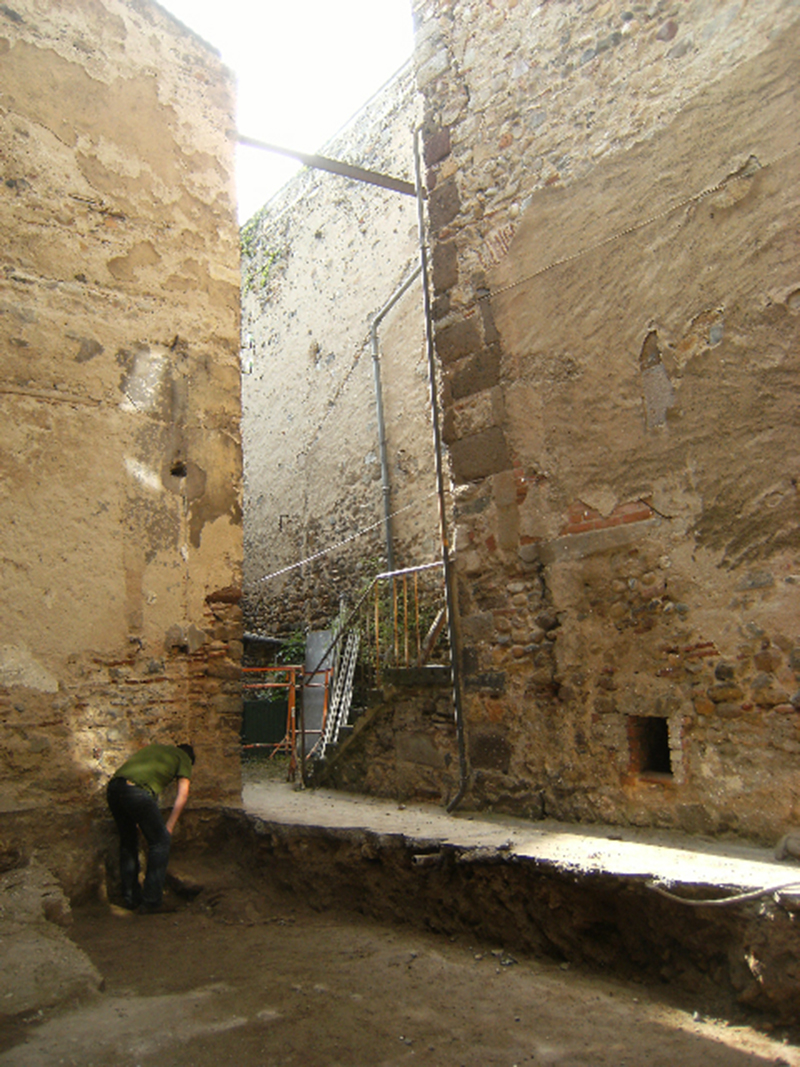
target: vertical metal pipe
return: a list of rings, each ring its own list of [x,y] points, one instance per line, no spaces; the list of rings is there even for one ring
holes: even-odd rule
[[[421,127],[417,127],[414,138],[414,151],[418,225],[425,320],[430,399],[433,433],[437,489],[448,627],[451,655],[451,674],[459,763],[459,790],[447,806],[447,811],[453,811],[462,800],[469,783],[466,753],[461,676],[461,648],[456,619],[456,596],[450,555],[446,509],[441,433],[440,429],[432,317],[430,303],[429,274],[425,232],[420,147]]]
[[[394,648],[394,664],[396,667],[399,663],[399,644],[398,621],[398,602],[397,581],[396,577],[392,577],[393,622]]]
[[[391,485],[389,472],[386,431],[380,369],[378,329],[383,319],[421,274],[422,267],[417,267],[392,295],[383,307],[371,318],[370,337],[376,405],[383,500],[384,532],[387,560],[387,570],[391,572],[394,568],[393,541],[391,526]]]
[[[292,669],[291,676],[291,682],[289,706],[289,710],[291,726],[290,747],[290,760],[288,770],[288,781],[294,782],[297,768],[297,693],[295,685],[295,675]]]
[[[418,573],[414,572],[414,590],[415,612],[416,655],[418,666],[420,661],[421,651],[420,622],[419,588],[418,579]]]
[[[403,580],[404,623],[404,667],[409,668],[409,637],[408,602],[408,586],[407,575],[403,575]]]
[[[381,683],[381,660],[380,637],[380,621],[379,592],[378,583],[376,580],[375,585],[375,602],[374,606],[375,622],[375,642],[376,654],[375,663],[376,687],[379,688]]]
[[[372,351],[374,384],[376,404],[383,505],[384,538],[386,547],[387,569],[394,570],[393,543],[391,528],[391,504],[390,500],[391,490],[388,463],[386,435],[380,369],[377,329],[374,321],[371,328],[371,347]]]
[[[300,687],[300,698],[298,702],[300,733],[300,760],[299,762],[301,787],[306,788],[306,744],[305,721],[304,696],[304,687]],[[293,672],[292,676],[294,683],[295,673]]]

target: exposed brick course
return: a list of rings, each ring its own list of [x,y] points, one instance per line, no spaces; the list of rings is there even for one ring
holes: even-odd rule
[[[584,533],[588,531],[610,528],[628,523],[646,521],[653,518],[654,513],[651,507],[643,501],[634,501],[618,505],[608,516],[602,515],[594,509],[586,506],[579,502],[570,506],[567,512],[567,520],[561,530],[562,535]]]
[[[241,468],[238,348],[239,272],[230,129],[234,108],[231,79],[214,52],[155,3],[105,0],[103,4],[42,5],[20,0],[3,23],[0,132],[6,180],[0,187],[0,228],[5,268],[0,284],[2,438],[0,460],[8,492],[1,503],[3,614],[0,643],[0,807],[32,836],[15,842],[24,858],[34,848],[50,856],[69,891],[79,895],[96,876],[97,854],[108,824],[103,791],[109,776],[134,749],[151,741],[194,742],[198,759],[191,800],[195,804],[238,804],[241,636]],[[64,826],[75,827],[80,816],[68,850],[52,841]]]
[[[484,767],[480,744],[471,745],[473,802],[521,810],[534,795],[547,815],[776,838],[800,818],[794,781],[800,770],[800,679],[796,471],[792,398],[800,384],[794,350],[798,253],[792,241],[796,115],[777,101],[794,99],[800,29],[789,6],[760,3],[726,12],[691,4],[679,12],[518,2],[504,7],[471,0],[417,0],[419,86],[424,94],[428,129],[449,128],[449,155],[428,161],[436,186],[429,205],[433,254],[446,245],[448,272],[437,275],[436,345],[443,372],[443,419],[456,489],[458,605],[466,624],[465,676],[472,680],[502,673],[506,681],[490,712],[480,686],[467,685],[467,734],[481,737],[489,717],[510,741],[508,767]],[[670,771],[641,776],[640,746],[653,717],[668,734]],[[754,233],[775,234],[772,242],[754,241]]]

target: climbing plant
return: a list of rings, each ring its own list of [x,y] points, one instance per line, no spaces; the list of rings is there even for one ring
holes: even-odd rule
[[[262,220],[262,212],[258,212],[240,228],[240,248],[242,264],[242,285],[244,293],[266,291],[273,266],[283,257],[284,251],[279,248],[272,249],[262,248],[260,241],[260,224]]]

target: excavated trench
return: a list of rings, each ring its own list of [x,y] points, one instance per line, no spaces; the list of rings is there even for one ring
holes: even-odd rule
[[[791,898],[763,892],[765,887],[790,880],[796,868],[775,863],[763,849],[604,827],[576,827],[479,815],[454,817],[435,807],[315,790],[295,791],[284,782],[245,788],[243,810],[187,808],[174,843],[166,913],[141,917],[116,906],[114,838],[104,821],[99,883],[71,909],[55,877],[35,860],[11,868],[0,888],[5,963],[0,984],[0,1067],[218,1067],[219,1063],[295,1067],[440,1066],[683,1067],[800,1067],[800,1034],[796,1022],[800,945]],[[755,897],[725,907],[691,906],[663,897],[650,886],[653,878],[685,898],[718,897],[759,885]]]
[[[660,986],[666,997],[732,1020],[750,1014],[769,1023],[797,1027],[800,998],[800,926],[790,897],[765,894],[727,906],[681,904],[655,892],[649,877],[580,869],[522,854],[507,845],[461,845],[432,838],[370,829],[285,823],[242,812],[229,812],[221,816],[197,814],[191,836],[215,862],[235,865],[270,890],[310,904],[316,911],[351,912],[375,920],[448,935],[467,935],[508,952],[558,961],[603,975]],[[738,887],[694,883],[687,877],[676,892],[695,901],[733,895]],[[776,873],[788,883],[793,872],[779,867]]]

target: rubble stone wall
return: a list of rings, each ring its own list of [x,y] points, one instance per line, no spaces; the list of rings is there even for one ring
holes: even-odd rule
[[[3,612],[0,633],[0,804],[6,829],[36,826],[29,814],[46,808],[53,826],[59,815],[100,808],[106,778],[132,750],[152,740],[194,741],[197,753],[193,803],[238,803],[241,633],[240,608],[242,545],[240,495],[239,278],[232,147],[224,132],[233,125],[232,79],[212,50],[154,3],[14,0],[0,9],[0,523]]]
[[[352,731],[314,770],[318,784],[350,791],[405,800],[411,798],[432,803],[446,803],[454,797],[459,788],[459,765],[449,672],[439,667],[417,670],[394,669],[381,688],[371,692],[368,706],[354,723]],[[434,676],[428,679],[422,678],[427,672]]]
[[[655,3],[416,0],[416,74],[425,98],[425,138],[438,358],[458,519],[456,546],[473,803],[524,813],[537,807],[550,816],[775,837],[800,820],[800,644],[797,388],[800,371],[800,261],[797,241],[798,3]]]
[[[338,612],[340,597],[356,598],[367,578],[386,568],[380,452],[370,322],[419,266],[416,198],[322,171],[305,170],[292,181],[242,228],[243,298],[242,351],[245,458],[245,598],[248,629],[274,634],[325,627]],[[426,563],[438,557],[439,547],[421,285],[416,281],[378,324],[379,364],[387,438],[388,493],[396,567]],[[402,69],[320,153],[324,156],[413,182],[413,127],[420,117],[412,68]]]

